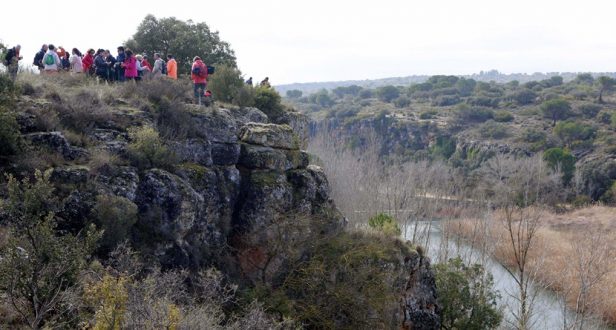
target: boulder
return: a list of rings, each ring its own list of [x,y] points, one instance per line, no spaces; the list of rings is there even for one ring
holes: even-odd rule
[[[50,180],[55,183],[66,184],[82,184],[88,181],[89,172],[89,168],[84,166],[67,166],[63,167],[57,167],[53,169]]]
[[[250,144],[258,145],[281,149],[298,150],[299,148],[299,141],[297,137],[290,126],[286,125],[267,124],[259,123],[248,123],[242,127],[239,134],[241,141]]]
[[[237,164],[240,156],[240,145],[237,143],[225,143],[213,142],[211,145],[211,153],[212,161],[214,165],[226,166],[233,165]]]
[[[170,148],[178,158],[178,162],[184,162],[193,163],[205,166],[210,166],[213,164],[211,150],[211,145],[208,140],[200,139],[188,139],[181,141],[174,141],[170,143]]]
[[[34,145],[44,147],[50,150],[50,151],[59,153],[67,160],[74,160],[78,158],[87,156],[88,154],[86,150],[81,148],[71,146],[67,140],[61,132],[56,131],[52,132],[42,132],[32,133],[24,135],[25,139]]]
[[[137,168],[126,166],[112,167],[114,166],[104,166],[95,180],[101,193],[104,194],[111,194],[126,198],[133,202],[136,200],[138,186],[140,181]]]
[[[405,258],[404,263],[405,274],[407,279],[407,283],[404,287],[400,301],[400,314],[398,318],[402,324],[401,329],[416,330],[414,329],[429,330],[435,330],[440,329],[440,309],[437,302],[435,278],[430,266],[429,260],[415,252],[414,256]]]
[[[238,164],[250,169],[263,169],[283,171],[300,168],[305,168],[309,162],[309,157],[307,153],[297,150],[290,150],[276,149],[269,147],[246,144],[242,144],[240,158]]]

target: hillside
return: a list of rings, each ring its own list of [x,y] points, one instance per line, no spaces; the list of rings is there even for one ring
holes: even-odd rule
[[[285,96],[288,91],[299,90],[305,95],[317,92],[323,89],[332,90],[338,87],[347,87],[355,85],[365,88],[376,88],[389,85],[400,86],[406,86],[412,84],[425,82],[431,77],[428,75],[414,75],[412,76],[383,78],[379,79],[354,80],[340,81],[318,82],[297,83],[280,85],[275,86],[276,90]],[[459,75],[458,78],[472,79],[476,81],[489,82],[506,83],[516,81],[523,83],[548,79],[553,76],[559,76],[563,77],[564,81],[572,81],[579,73],[572,72],[548,73],[515,73],[509,74],[501,73],[496,70],[489,70],[474,74],[468,75]],[[592,73],[593,77],[598,77],[602,75],[615,77],[616,73],[597,73]]]
[[[380,141],[380,155],[411,160],[442,160],[455,168],[462,169],[467,179],[480,174],[481,167],[495,155],[508,155],[527,158],[542,154],[553,170],[559,172],[563,180],[563,192],[559,202],[599,201],[616,204],[616,100],[609,94],[614,83],[612,79],[606,78],[605,85],[588,74],[583,74],[566,83],[559,75],[542,81],[498,83],[489,83],[451,76],[433,76],[425,82],[403,87],[385,86],[374,89],[355,86],[334,88],[331,92],[323,91],[299,98],[288,99],[313,119],[312,134],[331,135],[352,148],[367,147],[370,135]]]
[[[327,177],[301,148],[306,134],[306,118],[287,109],[274,120],[258,109],[224,104],[202,107],[190,104],[192,90],[188,81],[151,80],[142,82],[111,85],[86,77],[21,75],[16,86],[2,74],[0,137],[2,141],[1,227],[0,324],[12,328],[39,327],[192,328],[233,329],[399,327],[438,329],[439,317],[433,277],[428,260],[415,250],[415,246],[377,232],[347,231],[345,219],[332,201]]]

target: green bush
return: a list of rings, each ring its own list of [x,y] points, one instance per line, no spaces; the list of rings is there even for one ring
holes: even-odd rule
[[[398,236],[401,234],[401,231],[396,220],[393,216],[384,213],[380,213],[369,219],[368,223],[369,227],[374,229],[387,235]]]
[[[157,131],[153,128],[148,126],[137,128],[133,128],[129,130],[129,135],[131,142],[128,144],[127,149],[128,155],[133,165],[141,169],[156,168],[154,167],[165,168],[171,168],[174,163],[175,158],[175,154],[168,149],[164,144]]]
[[[564,149],[560,148],[550,148],[543,153],[543,158],[548,164],[552,170],[556,171],[558,170],[562,172],[562,179],[564,185],[568,185],[573,177],[575,170],[575,164],[576,160],[569,150]]]
[[[537,97],[536,93],[529,89],[523,89],[513,93],[512,98],[518,105],[526,105],[534,103]]]
[[[120,243],[127,239],[130,230],[137,220],[137,206],[132,202],[126,198],[112,195],[99,195],[96,199],[96,203],[94,207],[95,221],[97,228],[103,230],[103,236],[100,242],[99,248],[102,254],[105,255],[112,251]]]
[[[432,105],[437,106],[449,106],[457,104],[461,102],[461,100],[459,96],[455,95],[439,95],[441,96],[437,96],[432,102]]]
[[[547,136],[545,132],[536,130],[531,128],[527,128],[522,134],[522,139],[526,142],[530,143],[534,143],[538,142],[545,141],[546,137]]]
[[[449,159],[454,153],[456,149],[456,139],[448,136],[439,136],[436,138],[436,142],[430,149],[431,154],[444,159]]]
[[[438,264],[434,267],[438,299],[440,303],[442,315],[441,324],[443,329],[496,329],[502,321],[502,315],[497,305],[497,301],[500,297],[499,292],[494,289],[492,275],[484,270],[483,265],[477,264],[467,267],[459,257],[454,259],[449,259],[447,263]]]
[[[389,103],[400,96],[400,92],[398,88],[394,86],[388,85],[389,86],[385,86],[377,88],[376,92],[377,96],[381,101]]]
[[[17,87],[14,83],[12,79],[6,74],[0,72],[0,107],[5,106],[12,107],[15,101],[19,91]]]
[[[420,113],[419,118],[422,119],[426,120],[427,119],[431,119],[435,118],[438,113],[436,110],[428,110]]]
[[[216,72],[209,76],[208,84],[208,88],[212,93],[212,94],[215,99],[223,102],[232,103],[237,96],[238,92],[245,84],[238,69],[228,65],[220,65],[216,67]]]
[[[494,113],[494,121],[499,122],[509,122],[513,121],[514,117],[510,112],[503,110],[502,110]]]
[[[578,106],[577,109],[584,117],[588,118],[592,118],[596,117],[599,112],[601,111],[602,107],[599,105],[594,104],[590,103],[586,103]]]
[[[13,114],[3,110],[0,105],[0,157],[5,156],[9,156],[16,155],[21,148],[21,135],[19,130],[19,126]]]
[[[455,116],[458,121],[462,123],[472,122],[477,123],[484,122],[494,117],[494,113],[491,109],[480,107],[471,107],[466,104],[462,104],[457,106],[455,110]]]
[[[493,98],[485,96],[477,96],[469,98],[468,98],[466,102],[471,105],[475,106],[490,107],[494,108],[498,106],[500,102],[500,98]]]
[[[393,101],[394,105],[399,108],[403,108],[408,107],[411,103],[411,101],[409,97],[403,95],[401,96],[400,96]]]
[[[592,126],[577,122],[573,121],[567,121],[565,122],[560,122],[554,127],[554,132],[566,145],[570,145],[573,141],[583,141],[593,139],[597,130]]]
[[[255,95],[255,101],[254,103],[256,107],[267,115],[271,122],[276,122],[285,112],[284,108],[281,102],[281,97],[274,89],[270,88],[262,87],[257,87]]]
[[[233,103],[241,107],[250,107],[254,106],[255,102],[256,91],[255,88],[248,84],[244,84],[243,86],[238,89],[234,98]]]
[[[480,129],[480,133],[483,138],[501,139],[506,137],[508,135],[508,131],[507,127],[503,124],[490,120],[481,125]]]

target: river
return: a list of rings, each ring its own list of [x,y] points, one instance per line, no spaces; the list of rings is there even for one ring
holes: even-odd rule
[[[494,288],[500,292],[501,297],[498,303],[503,312],[504,318],[501,325],[501,329],[510,329],[514,323],[514,313],[517,309],[518,302],[515,298],[517,292],[517,286],[514,280],[504,267],[495,260],[469,245],[458,239],[444,240],[439,221],[420,221],[417,228],[424,238],[424,244],[420,244],[427,250],[427,254],[434,263],[445,258],[461,257],[465,262],[481,263],[487,271],[492,274],[494,281]],[[569,311],[565,311],[563,301],[558,296],[551,292],[540,288],[534,287],[535,298],[532,307],[533,314],[532,319],[532,329],[551,330],[564,329],[565,312],[569,321],[576,316]],[[610,329],[596,324],[597,322],[588,321],[583,329]],[[410,240],[415,229],[414,225],[409,225],[404,232],[406,238]],[[429,237],[429,242],[425,244],[425,237]]]

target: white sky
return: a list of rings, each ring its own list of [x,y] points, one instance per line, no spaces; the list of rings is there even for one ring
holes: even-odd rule
[[[49,0],[2,1],[0,20],[0,39],[11,46],[20,42],[25,61],[30,62],[42,43],[53,43],[69,49],[75,46],[83,51],[89,48],[115,48],[132,35],[143,18],[150,13],[158,17],[174,16],[183,20],[205,21],[211,29],[220,31],[222,39],[230,42],[237,55],[240,68],[246,76],[253,76],[255,81],[268,75],[273,84],[300,82],[381,78],[419,74],[467,74],[493,69],[508,73],[515,72],[616,71],[616,2],[611,0],[558,1],[546,0],[382,0],[376,1],[354,0],[287,0],[149,1],[82,2],[60,1],[49,7]]]

